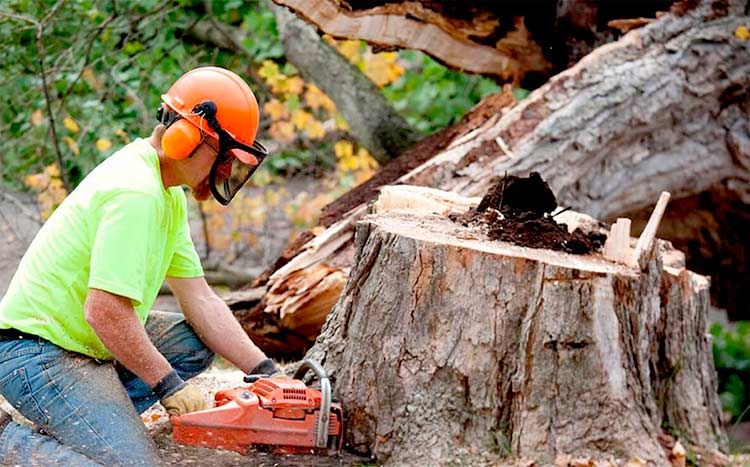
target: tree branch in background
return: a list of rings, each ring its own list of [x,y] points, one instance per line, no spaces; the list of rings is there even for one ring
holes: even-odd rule
[[[304,78],[312,82],[332,99],[343,116],[357,141],[368,150],[379,163],[383,165],[413,145],[421,136],[389,103],[378,87],[335,49],[320,38],[316,29],[283,7],[271,1],[266,1],[276,19],[279,36],[286,58],[297,67]]]
[[[37,23],[36,44],[37,42],[38,61],[47,111],[47,115],[50,125],[50,130],[53,141],[53,145],[60,170],[62,182],[66,191],[70,192],[71,188],[67,172],[65,167],[62,153],[60,149],[53,110],[47,82],[47,76],[45,70],[44,59],[45,55],[43,42],[44,22],[51,17],[62,4],[64,0],[60,0],[47,15],[42,22]]]

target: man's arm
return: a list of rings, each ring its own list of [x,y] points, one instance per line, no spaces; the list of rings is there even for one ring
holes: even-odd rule
[[[104,345],[116,359],[128,369],[143,380],[149,387],[153,387],[165,376],[172,371],[171,366],[164,356],[159,352],[150,340],[144,328],[138,319],[130,299],[104,291],[91,288],[84,304],[85,318]]]
[[[268,357],[255,345],[242,328],[227,305],[212,290],[203,277],[193,278],[181,278],[167,277],[167,282],[177,299],[186,318],[196,332],[208,347],[217,354],[228,360],[246,373],[250,373],[259,364]]]

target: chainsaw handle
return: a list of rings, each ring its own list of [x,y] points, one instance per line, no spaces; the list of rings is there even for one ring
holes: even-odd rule
[[[331,385],[327,374],[323,368],[317,361],[310,359],[305,359],[293,375],[293,379],[301,380],[304,375],[311,369],[320,382],[321,402],[318,423],[318,429],[316,435],[316,447],[325,448],[328,443],[328,437],[331,403]]]

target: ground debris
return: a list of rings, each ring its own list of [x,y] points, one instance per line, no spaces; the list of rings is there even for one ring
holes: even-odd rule
[[[548,185],[537,172],[531,172],[528,177],[507,176],[495,179],[490,189],[477,206],[462,214],[452,214],[448,218],[465,226],[476,226],[485,230],[490,240],[504,241],[531,248],[544,248],[576,254],[584,254],[600,251],[606,239],[606,234],[595,232],[585,232],[579,229],[569,232],[566,225],[555,221],[553,213],[557,207],[557,202],[554,194]]]

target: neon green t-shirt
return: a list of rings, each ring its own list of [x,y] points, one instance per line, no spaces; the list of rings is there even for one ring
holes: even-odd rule
[[[12,328],[42,337],[66,349],[101,359],[112,359],[111,355],[101,342],[85,319],[84,304],[89,288],[96,288],[131,299],[140,321],[145,322],[165,277],[201,277],[203,272],[189,233],[186,199],[181,187],[163,188],[157,153],[147,140],[139,139],[126,146],[95,168],[55,211],[39,231],[22,259],[5,295],[0,302],[0,328]]]

